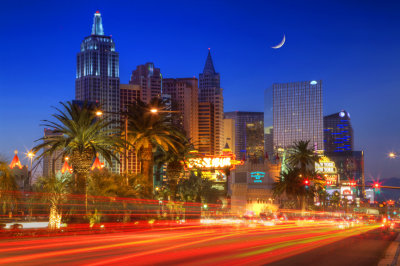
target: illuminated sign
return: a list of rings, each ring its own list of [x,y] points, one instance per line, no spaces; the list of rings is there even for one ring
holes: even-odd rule
[[[263,179],[265,175],[265,172],[251,172],[250,174],[251,178],[254,183],[263,183]]]
[[[316,172],[326,174],[337,174],[335,164],[334,162],[329,160],[327,157],[323,156],[319,161],[320,162],[315,163],[315,168]]]
[[[189,169],[196,168],[209,169],[222,168],[231,167],[231,158],[229,157],[204,157],[202,158],[190,158],[188,161],[187,166]]]
[[[352,191],[351,187],[346,186],[342,186],[341,189],[341,195],[344,196],[349,196],[353,195],[353,191]]]
[[[323,174],[324,177],[327,185],[336,185],[337,183],[337,170],[334,162],[329,159],[329,158],[325,156],[321,156],[323,157],[320,157],[319,161],[315,163],[315,171],[320,174]]]

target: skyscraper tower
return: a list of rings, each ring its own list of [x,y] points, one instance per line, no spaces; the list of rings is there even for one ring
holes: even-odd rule
[[[203,107],[202,103],[210,103],[211,105],[209,109],[213,112],[211,115],[213,119],[213,126],[212,130],[213,134],[209,136],[208,140],[213,142],[214,150],[209,152],[217,155],[220,154],[225,144],[223,138],[223,95],[223,91],[220,85],[220,75],[215,71],[213,61],[211,56],[210,49],[209,50],[205,65],[202,73],[199,74],[199,104]],[[199,133],[203,132],[202,131],[202,121],[203,120],[199,119]],[[203,136],[200,139],[200,146],[205,145],[210,145],[205,143],[201,143],[202,139],[208,139]],[[200,107],[199,112],[200,114]]]
[[[264,112],[251,112],[236,111],[232,112],[225,112],[225,118],[229,119],[233,119],[235,122],[235,150],[236,158],[241,159],[241,160],[248,157],[250,152],[248,149],[251,146],[249,142],[249,136],[247,136],[247,132],[252,132],[252,130],[249,131],[249,124],[254,127],[256,125],[258,126],[259,124],[263,125],[264,116]],[[260,134],[263,138],[264,134],[263,130]],[[264,143],[263,139],[259,144]],[[263,157],[263,151],[260,156]]]
[[[147,64],[137,66],[136,70],[132,71],[131,78],[129,83],[132,84],[139,85],[141,88],[141,100],[146,103],[149,103],[152,99],[157,97],[161,97],[162,87],[162,76],[159,68],[155,68],[153,63],[145,63]]]
[[[199,140],[198,133],[198,82],[197,78],[192,78],[164,78],[162,82],[163,82],[163,94],[167,94],[171,96],[171,100],[172,110],[180,112],[180,123],[182,127],[185,131],[186,135],[194,145],[197,149]]]
[[[343,110],[340,112],[326,116],[324,116],[324,138],[325,152],[329,153],[334,152],[338,152],[353,151],[354,142],[353,139],[353,129],[351,125],[350,118],[350,114]]]
[[[93,22],[92,31],[90,36],[85,37],[80,47],[80,51],[77,55],[77,69],[75,85],[75,96],[76,100],[94,102],[99,103],[107,118],[111,121],[119,121],[119,115],[110,113],[117,113],[120,111],[119,68],[119,55],[115,50],[115,44],[110,36],[105,36],[103,28],[101,15],[99,11],[95,12]],[[115,162],[112,170],[119,173],[119,165]],[[118,123],[110,124],[110,129],[119,127]]]
[[[285,83],[276,83],[272,85],[273,103],[273,144],[275,150],[282,149],[286,149],[292,145],[296,141],[310,141],[310,147],[319,150],[324,150],[323,135],[322,91],[322,81],[314,81],[309,81]]]

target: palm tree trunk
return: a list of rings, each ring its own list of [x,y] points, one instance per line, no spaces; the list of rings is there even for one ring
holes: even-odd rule
[[[143,162],[142,167],[142,172],[145,178],[147,179],[148,185],[152,190],[153,186],[153,157],[152,148],[149,144],[149,147],[145,148],[143,148],[142,153],[142,158]]]

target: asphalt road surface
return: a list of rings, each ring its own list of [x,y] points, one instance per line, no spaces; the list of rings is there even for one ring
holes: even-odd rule
[[[335,223],[306,222],[301,224],[287,224],[272,226],[251,225],[223,226],[206,227],[202,226],[187,226],[159,229],[137,232],[56,237],[44,237],[32,239],[12,240],[4,240],[0,242],[0,264],[19,265],[47,265],[52,264],[63,265],[133,265],[244,265],[261,265],[271,263],[278,265],[376,265],[392,238],[388,235],[380,233],[379,225],[368,225],[358,226],[348,229],[339,229]]]
[[[335,265],[378,265],[379,260],[384,256],[386,250],[390,244],[396,237],[398,233],[392,232],[384,232],[380,229],[376,229],[362,234],[347,238],[343,240],[306,252],[284,259],[283,259],[271,264],[272,266],[285,265],[322,265],[326,266]]]

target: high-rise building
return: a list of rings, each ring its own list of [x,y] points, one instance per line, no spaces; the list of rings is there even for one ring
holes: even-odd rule
[[[119,55],[115,50],[115,44],[110,36],[105,36],[103,28],[101,15],[99,11],[95,12],[93,21],[92,32],[90,36],[85,37],[81,44],[80,51],[77,55],[77,69],[75,87],[75,99],[81,101],[98,102],[106,115],[106,119],[110,121],[119,121],[120,105]],[[119,164],[114,160],[112,170],[114,172],[119,172]],[[110,124],[110,129],[120,127],[118,122]]]
[[[179,78],[175,79],[171,78],[163,79],[163,93],[167,94],[171,96],[171,104],[172,110],[181,112],[182,122],[181,120],[182,126],[186,133],[186,135],[194,145],[197,149],[199,140],[198,131],[198,80],[195,78]]]
[[[223,91],[220,85],[220,75],[215,71],[211,54],[209,50],[205,65],[202,73],[199,74],[199,103],[209,103],[212,105],[213,113],[213,126],[212,133],[209,137],[213,142],[214,150],[214,154],[220,155],[225,144],[224,142],[223,121]],[[199,129],[200,131],[200,124]]]
[[[199,152],[208,155],[215,155],[214,128],[214,108],[212,103],[206,102],[200,102],[198,111],[199,117],[198,116],[199,126],[199,149],[198,147]]]
[[[262,121],[256,121],[254,122],[250,122],[246,123],[246,146],[247,156],[251,162],[257,162],[261,163],[264,159],[264,125],[263,127],[264,122]]]
[[[236,138],[235,125],[235,120],[233,119],[224,118],[223,120],[224,124],[224,136],[223,140],[224,140],[227,145],[228,143],[228,145],[231,150],[233,154],[237,154],[235,152],[235,142]]]
[[[264,95],[264,147],[265,145],[264,150],[267,156],[266,157],[271,160],[271,159],[275,157],[274,153],[273,136],[273,104],[272,89],[271,87],[267,89],[266,88]]]
[[[350,114],[343,110],[340,112],[326,116],[324,116],[324,140],[325,152],[329,153],[332,152],[336,152],[353,151],[354,144],[353,135],[353,129],[351,125],[350,118]]]
[[[64,162],[64,159],[62,155],[63,150],[57,150],[51,155],[44,155],[43,158],[43,176],[45,177],[49,177],[54,175],[61,170]],[[53,130],[45,128],[44,131],[44,136],[46,138],[44,139],[62,135],[62,133],[55,133]]]
[[[141,90],[139,85],[129,84],[120,84],[120,105],[122,113],[128,111],[128,106],[135,103],[136,101],[140,99],[140,94]],[[127,152],[127,168],[125,168],[125,160],[121,158],[121,165],[120,172],[123,173],[126,169],[128,173],[136,173],[140,172],[139,162],[137,158],[136,151],[131,148]]]
[[[249,150],[247,150],[248,146],[247,125],[252,124],[253,125],[249,127],[255,126],[255,122],[256,123],[263,125],[264,116],[264,112],[248,112],[236,111],[232,112],[225,112],[225,119],[233,119],[235,122],[235,154],[238,159],[242,159],[247,158]],[[262,137],[262,140],[260,140],[260,144],[264,145],[264,136],[263,131],[259,133]]]
[[[285,83],[276,83],[272,85],[273,105],[273,144],[275,150],[288,148],[296,141],[310,141],[310,146],[316,150],[324,150],[323,135],[322,80],[319,81],[309,81]]]
[[[147,64],[137,66],[136,70],[132,71],[131,79],[129,83],[132,84],[139,85],[141,88],[141,100],[146,103],[150,102],[152,98],[161,97],[162,87],[162,76],[159,68],[155,68],[153,63],[145,63]]]

